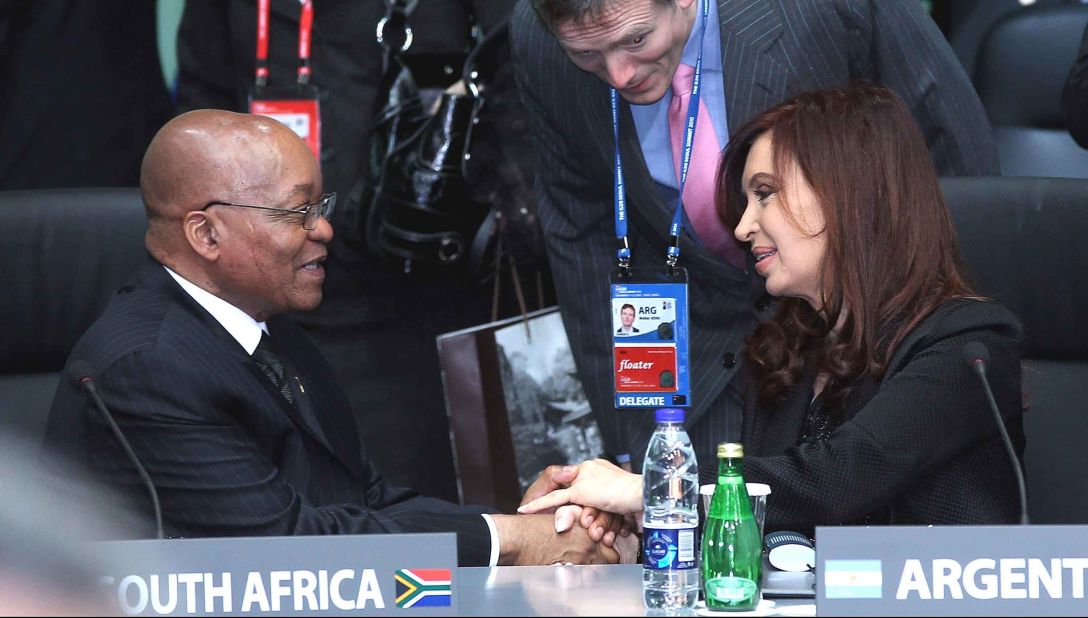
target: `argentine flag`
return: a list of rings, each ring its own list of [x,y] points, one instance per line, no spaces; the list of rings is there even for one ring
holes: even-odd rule
[[[823,573],[825,588],[825,597],[829,599],[847,599],[851,598],[870,599],[877,599],[882,598],[882,564],[880,560],[825,560],[823,568]]]

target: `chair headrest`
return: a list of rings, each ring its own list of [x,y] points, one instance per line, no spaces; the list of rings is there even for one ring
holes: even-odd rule
[[[0,373],[59,372],[76,341],[103,310],[114,289],[121,286],[147,257],[143,242],[146,229],[146,218],[139,190],[134,188],[103,189],[61,189],[0,192],[0,229],[10,230],[6,240],[0,244],[0,261],[4,266],[4,299],[0,306]]]
[[[1044,128],[1060,128],[1064,126],[1060,109],[1061,93],[1069,70],[1075,60],[1088,19],[1088,5],[1079,3],[1028,7],[1007,14],[992,25],[985,36],[976,60],[974,83],[991,122],[996,125],[1030,126]]]
[[[1021,319],[1025,331],[1024,357],[1055,359],[1088,359],[1088,281],[1084,278],[1088,270],[1088,179],[1021,177],[961,177],[940,180],[957,232],[968,276],[979,292],[1002,303]]]

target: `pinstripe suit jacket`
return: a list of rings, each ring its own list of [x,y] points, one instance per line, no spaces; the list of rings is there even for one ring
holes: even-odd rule
[[[219,323],[177,285],[160,264],[151,261],[115,295],[103,315],[80,339],[69,358],[87,360],[97,374],[98,390],[159,491],[167,534],[184,537],[343,534],[452,531],[458,534],[459,561],[465,565],[487,565],[491,539],[480,510],[425,497],[383,481],[365,457],[346,396],[335,380],[333,371],[311,340],[288,320],[273,318],[267,323],[285,363],[296,368],[321,428],[317,432],[276,390],[247,353]],[[53,402],[46,434],[46,450],[70,456],[94,474],[151,511],[138,475],[84,394],[63,380]]]
[[[735,131],[754,115],[804,90],[843,85],[854,77],[883,82],[902,96],[921,124],[939,171],[945,175],[997,175],[998,159],[985,114],[971,84],[935,25],[914,0],[718,0],[728,124]],[[612,397],[612,362],[607,277],[616,264],[612,193],[613,138],[607,86],[592,75],[575,68],[525,0],[521,0],[512,20],[512,47],[518,80],[535,131],[541,200],[538,211],[546,237],[560,305],[579,372],[610,452],[630,452],[637,471],[652,428],[652,416],[635,411],[614,412]],[[692,405],[687,423],[699,459],[713,460],[715,444],[739,427],[739,405],[726,389],[736,370],[739,347],[757,320],[771,317],[759,278],[738,271],[703,249],[686,228],[681,239],[682,264],[689,270],[690,285]],[[621,107],[621,146],[627,186],[634,266],[661,269],[672,204],[666,203],[648,172],[628,105]]]

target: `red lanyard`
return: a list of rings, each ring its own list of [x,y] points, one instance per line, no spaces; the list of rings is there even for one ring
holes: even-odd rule
[[[258,86],[266,86],[269,77],[268,52],[270,0],[258,0],[256,60],[256,82]],[[307,84],[311,75],[310,58],[312,25],[313,21],[313,0],[301,0],[301,12],[299,26],[298,53],[299,55],[298,84]]]

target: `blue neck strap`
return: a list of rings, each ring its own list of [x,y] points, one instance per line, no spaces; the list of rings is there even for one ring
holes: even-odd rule
[[[688,106],[681,160],[679,184],[674,216],[670,226],[666,262],[670,268],[675,266],[679,257],[679,238],[682,227],[682,196],[688,173],[699,106],[703,41],[709,10],[709,0],[702,0],[703,27],[700,36],[699,50],[694,72],[692,91]],[[628,222],[625,189],[620,148],[619,125],[619,99],[617,91],[610,87],[611,114],[615,144],[614,169],[614,212],[616,236],[620,243],[617,256],[620,269],[627,270],[630,264],[631,252],[629,244],[627,226]]]

